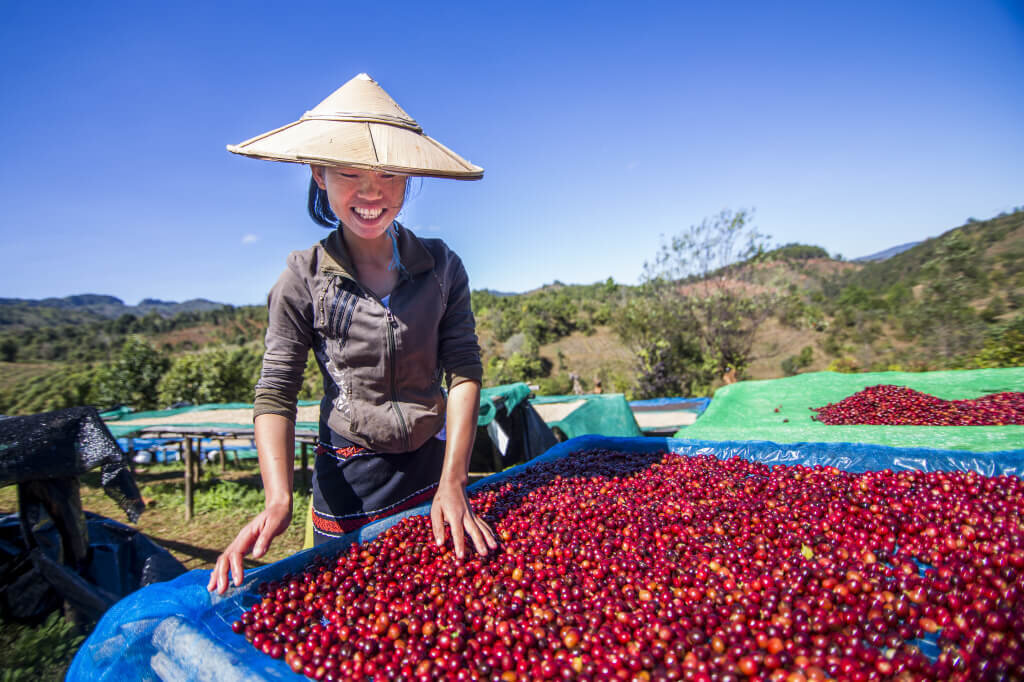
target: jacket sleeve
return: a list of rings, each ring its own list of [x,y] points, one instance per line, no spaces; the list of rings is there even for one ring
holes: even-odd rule
[[[441,322],[439,341],[439,362],[445,372],[447,385],[450,389],[465,381],[481,382],[483,371],[479,346],[475,330],[475,321],[472,310],[468,276],[460,259],[451,252],[445,279],[447,294],[445,310]]]
[[[309,252],[293,252],[288,259],[288,266],[268,295],[268,324],[261,374],[255,389],[254,418],[262,414],[277,414],[295,421],[297,412],[297,398],[302,385],[304,369],[312,342],[315,319],[312,297],[303,270],[309,269],[308,261],[304,258]]]

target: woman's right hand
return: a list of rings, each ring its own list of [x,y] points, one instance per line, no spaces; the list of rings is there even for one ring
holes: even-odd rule
[[[229,546],[218,558],[207,587],[208,591],[223,594],[228,586],[228,576],[229,570],[235,586],[240,585],[244,575],[243,558],[251,551],[254,558],[258,559],[266,554],[273,539],[285,531],[291,522],[293,506],[289,503],[268,504],[266,508],[243,528]]]

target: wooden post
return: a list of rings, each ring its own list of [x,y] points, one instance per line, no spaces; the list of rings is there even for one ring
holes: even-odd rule
[[[193,514],[194,506],[193,494],[192,449],[191,438],[187,438],[183,439],[184,463],[185,495],[185,522],[191,521]]]
[[[309,485],[308,476],[308,442],[302,442],[301,447],[301,465],[302,471],[303,491],[307,490]]]
[[[225,442],[223,438],[218,439],[219,449],[219,460],[220,468],[222,473],[226,471],[226,461],[225,446]]]
[[[202,471],[202,448],[201,446],[202,438],[196,438],[193,461],[193,467],[194,483],[198,485],[201,479]]]

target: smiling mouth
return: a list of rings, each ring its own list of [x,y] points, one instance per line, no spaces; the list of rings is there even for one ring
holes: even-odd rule
[[[353,207],[352,210],[358,216],[364,220],[374,220],[380,217],[384,210],[384,208],[367,209],[368,208]]]

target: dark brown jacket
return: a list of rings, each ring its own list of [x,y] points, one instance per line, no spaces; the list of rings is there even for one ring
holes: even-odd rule
[[[256,386],[255,415],[274,413],[295,420],[296,402],[309,349],[313,349],[324,378],[324,394],[320,412],[320,422],[347,439],[378,452],[406,452],[414,450],[439,431],[444,422],[445,402],[440,383],[446,374],[449,388],[468,380],[481,381],[482,369],[466,273],[460,259],[440,239],[421,239],[402,226],[398,231],[399,255],[404,268],[387,306],[359,284],[338,230],[310,249],[290,253],[286,269],[268,296],[269,323],[261,376]]]

